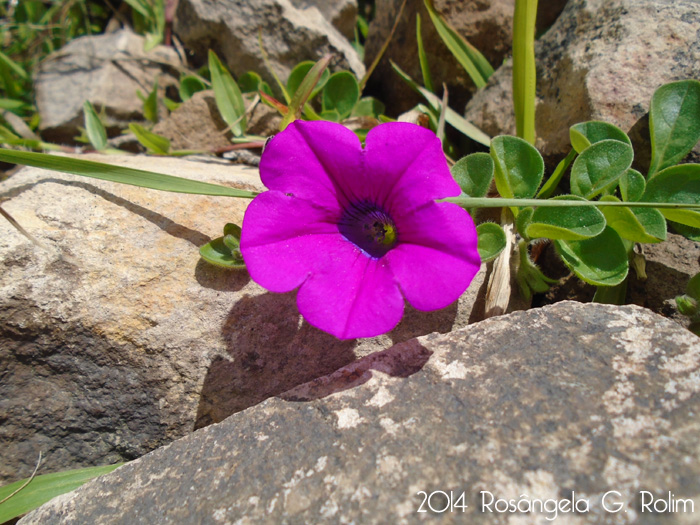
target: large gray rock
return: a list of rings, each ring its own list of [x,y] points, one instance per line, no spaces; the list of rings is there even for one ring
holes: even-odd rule
[[[46,472],[132,459],[192,431],[310,380],[328,374],[366,354],[432,331],[446,332],[468,323],[484,277],[482,272],[458,303],[437,312],[423,313],[408,309],[402,322],[392,333],[369,340],[339,341],[301,321],[293,294],[269,294],[251,281],[247,273],[218,269],[199,260],[198,247],[220,234],[225,222],[241,223],[247,200],[166,193],[27,168],[0,183],[2,206],[45,246],[38,248],[1,219],[0,227],[0,483],[28,477],[40,450],[44,452]],[[92,156],[93,159],[254,190],[262,190],[257,169],[232,166],[215,158],[189,159]]]
[[[175,31],[187,47],[204,61],[210,48],[214,50],[236,76],[251,70],[256,71],[276,89],[276,83],[264,64],[258,40],[258,31],[262,30],[262,42],[271,62],[271,66],[281,79],[285,81],[294,65],[304,60],[316,60],[330,52],[336,56],[332,67],[352,70],[359,78],[364,75],[364,66],[356,52],[345,37],[326,19],[314,2],[299,0],[295,2],[288,0],[226,0],[215,2],[200,0],[180,0],[175,23]],[[334,5],[341,5],[346,2],[332,2],[328,10]]]
[[[144,49],[144,38],[135,34],[128,29],[123,29],[114,33],[82,37],[74,40],[42,61],[35,77],[36,104],[40,117],[40,132],[47,141],[70,144],[79,133],[78,127],[84,126],[83,103],[87,100],[93,103],[98,113],[104,112],[106,126],[110,136],[118,135],[131,122],[144,120],[143,103],[137,95],[137,90],[147,94],[153,89],[154,81],[158,78],[161,101],[167,87],[178,85],[180,61],[176,52],[171,48],[159,46],[146,53]]]
[[[562,157],[570,150],[568,128],[575,123],[593,119],[609,121],[627,132],[647,113],[652,93],[663,84],[676,80],[700,77],[700,13],[696,0],[569,0],[565,9],[549,31],[536,42],[538,97],[536,119],[537,145],[546,157]],[[466,117],[490,135],[515,133],[511,92],[512,65],[506,63],[494,75],[486,88],[471,100],[467,107]]]
[[[302,9],[314,7],[318,9],[325,18],[344,36],[349,40],[354,40],[354,32],[358,11],[357,0],[291,0],[294,7]]]
[[[481,512],[482,490],[500,499],[576,500],[577,513],[558,511],[557,524],[694,523],[690,512],[662,515],[644,510],[643,490],[665,499],[669,492],[700,506],[700,453],[696,438],[700,425],[700,339],[668,320],[636,306],[617,307],[566,302],[553,306],[491,319],[445,335],[431,334],[369,356],[334,373],[240,413],[152,453],[51,502],[25,517],[20,524],[128,523],[419,523],[430,517],[417,512],[428,494],[433,508],[443,509],[448,501],[436,491],[452,492],[454,503],[463,492],[468,508],[445,512],[443,519],[461,523],[550,523],[554,513],[509,513]],[[605,512],[601,500],[608,491],[607,505],[624,504],[619,513]]]
[[[405,112],[421,100],[406,83],[401,80],[391,67],[390,59],[421,84],[422,76],[417,50],[416,15],[420,15],[422,22],[422,38],[435,87],[441,94],[443,82],[447,84],[451,106],[460,112],[475,89],[473,82],[442,41],[434,27],[422,0],[408,0],[402,17],[399,21],[393,38],[383,58],[367,84],[387,105],[391,114]],[[434,8],[453,28],[479,50],[494,67],[498,66],[511,49],[512,41],[512,24],[515,0],[433,0]],[[373,61],[388,37],[395,23],[402,0],[377,0],[375,18],[371,23],[365,49],[365,64],[369,65]],[[538,29],[548,28],[563,8],[565,0],[555,0],[539,3]]]

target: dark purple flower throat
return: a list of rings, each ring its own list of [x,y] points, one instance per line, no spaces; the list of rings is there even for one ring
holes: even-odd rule
[[[388,214],[376,205],[367,201],[352,204],[344,211],[339,223],[339,231],[346,239],[353,243],[373,258],[381,258],[397,244],[397,231],[395,223]]]

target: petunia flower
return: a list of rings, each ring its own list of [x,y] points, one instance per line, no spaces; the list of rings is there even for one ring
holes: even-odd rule
[[[271,292],[287,292],[298,288],[297,302],[300,313],[312,325],[341,339],[377,336],[389,331],[397,325],[403,315],[404,298],[416,309],[426,311],[443,308],[455,301],[465,291],[480,267],[475,226],[468,213],[456,205],[435,200],[460,195],[460,189],[451,176],[438,138],[429,130],[407,123],[386,123],[373,128],[367,135],[364,149],[354,132],[339,124],[322,121],[308,122],[296,121],[268,142],[260,163],[261,180],[269,190],[257,196],[245,211],[240,250],[252,279]]]

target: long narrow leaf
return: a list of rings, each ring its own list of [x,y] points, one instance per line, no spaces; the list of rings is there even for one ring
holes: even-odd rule
[[[158,155],[166,155],[170,153],[170,140],[167,138],[152,132],[135,123],[129,123],[129,129],[136,137],[139,142],[151,153]]]
[[[435,11],[431,0],[424,0],[425,6],[438,33],[445,44],[473,80],[478,89],[485,86],[489,78],[494,72],[493,68],[479,51],[444,21],[440,15]]]
[[[236,136],[242,136],[246,131],[245,104],[242,95],[238,86],[229,72],[222,64],[217,56],[213,51],[209,50],[209,66],[216,102],[222,117],[231,129],[232,133]]]
[[[420,14],[416,13],[416,36],[417,40],[419,61],[423,79],[423,83],[426,89],[427,89],[431,92],[435,92],[433,85],[428,62],[427,56],[425,52],[422,36],[422,24]]]
[[[20,66],[6,55],[0,51],[0,62],[6,66],[10,69],[22,79],[26,79],[27,75],[26,71]]]
[[[24,488],[6,501],[0,505],[0,523],[4,523],[37,508],[57,496],[74,490],[93,478],[111,472],[123,464],[119,464],[78,469],[37,476]],[[13,493],[27,481],[22,480],[12,484],[0,487],[0,500]]]
[[[445,120],[456,129],[473,140],[485,146],[489,146],[491,140],[489,136],[449,107],[445,111]],[[420,86],[407,74],[403,71],[391,60],[392,67],[402,79],[408,83],[410,87],[423,96],[427,101],[433,111],[439,115],[441,104],[441,100],[435,94]]]
[[[256,193],[215,184],[191,180],[179,177],[154,172],[74,158],[31,152],[18,151],[0,148],[0,161],[25,165],[125,184],[164,191],[181,193],[248,198],[253,198]]]
[[[107,146],[107,136],[106,131],[95,110],[93,105],[86,99],[83,106],[85,127],[88,138],[91,144],[95,150],[100,151],[104,150]]]
[[[536,84],[536,70],[534,49],[535,29],[535,24],[538,0],[516,0],[513,27],[513,100],[515,114],[517,136],[526,140],[534,145],[535,140],[535,106]]]

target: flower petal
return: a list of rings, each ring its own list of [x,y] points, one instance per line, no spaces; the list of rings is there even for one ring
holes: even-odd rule
[[[367,136],[365,150],[366,180],[361,182],[370,194],[366,196],[392,214],[398,209],[414,209],[432,200],[459,195],[461,190],[450,174],[440,141],[432,131],[413,124],[397,122],[383,124],[370,130]]]
[[[260,163],[261,181],[270,189],[285,192],[312,201],[321,206],[331,205],[337,203],[345,204],[349,201],[341,181],[363,171],[363,155],[359,139],[353,132],[339,124],[323,121],[306,122],[302,121],[295,121],[272,139],[266,147]]]
[[[432,202],[412,212],[396,217],[398,245],[385,256],[404,295],[410,304],[417,309],[425,311],[442,308],[457,300],[467,288],[480,268],[480,259],[477,248],[477,234],[472,220],[467,212],[454,204]]]
[[[384,259],[369,258],[350,242],[340,238],[338,242],[328,243],[326,256],[300,288],[297,299],[298,307],[304,318],[312,325],[341,339],[351,339],[363,337],[373,337],[389,331],[397,325],[403,315],[404,301],[389,267]]]
[[[308,201],[276,191],[269,191],[259,195],[249,204],[244,217],[241,239],[241,252],[252,279],[265,288],[274,292],[285,292],[293,290],[302,283],[317,264],[321,254],[325,252],[328,238],[340,237],[337,224],[341,209],[333,210],[320,208]]]

